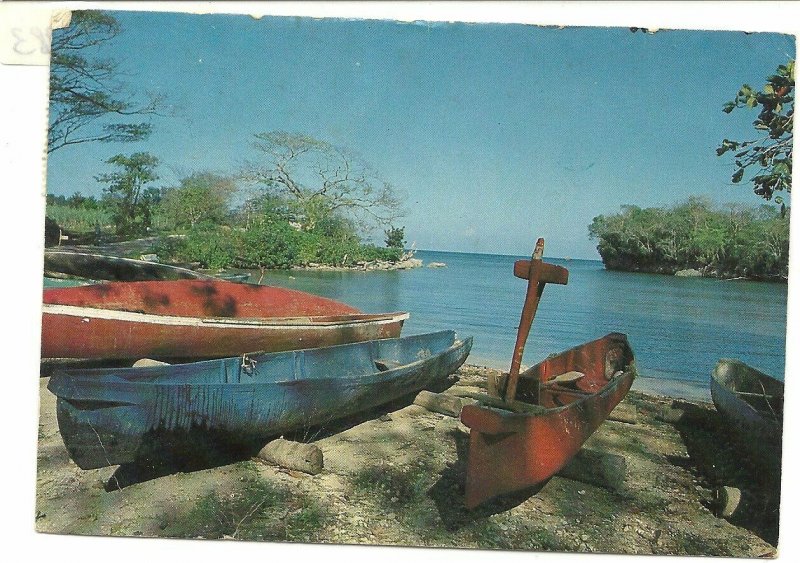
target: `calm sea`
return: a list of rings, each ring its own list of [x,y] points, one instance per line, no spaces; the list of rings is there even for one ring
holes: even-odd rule
[[[550,355],[614,331],[626,333],[635,352],[640,376],[635,387],[667,395],[689,398],[709,398],[708,383],[711,370],[720,358],[738,358],[770,375],[784,379],[787,285],[779,284],[687,278],[606,271],[600,261],[545,259],[570,269],[569,285],[547,285],[525,350],[524,363],[529,366]],[[512,275],[515,256],[419,251],[416,256],[427,264],[434,261],[447,263],[447,268],[420,268],[406,271],[368,272],[270,271],[261,283],[298,289],[341,300],[368,312],[407,311],[412,315],[403,328],[404,335],[447,329],[475,337],[469,362],[508,370],[527,282]]]

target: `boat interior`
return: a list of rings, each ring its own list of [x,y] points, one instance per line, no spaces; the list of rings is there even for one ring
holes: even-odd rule
[[[121,380],[145,384],[192,385],[215,384],[247,384],[256,383],[306,381],[310,380],[365,377],[408,365],[446,351],[457,342],[454,331],[443,331],[437,333],[400,338],[380,340],[320,348],[265,354],[245,354],[239,357],[180,364],[163,364],[129,368],[105,368],[67,371],[68,375],[76,377],[90,377],[98,381]]]
[[[633,353],[625,340],[616,338],[612,335],[584,346],[578,347],[549,358],[520,374],[515,403],[523,403],[548,409],[561,407],[598,393],[611,384],[616,378],[633,369]],[[505,376],[494,386],[490,386],[490,393],[498,397],[503,396],[505,387]],[[514,410],[526,410],[518,404]]]
[[[719,363],[715,369],[714,376],[718,382],[761,414],[782,421],[784,386],[781,382],[760,372],[741,362],[733,360],[724,360]]]

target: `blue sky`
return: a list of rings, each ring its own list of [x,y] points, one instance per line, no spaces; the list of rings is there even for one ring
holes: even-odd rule
[[[88,144],[65,148],[49,155],[48,191],[56,194],[101,193],[94,176],[106,170],[103,160],[115,154],[146,150],[162,159],[160,185],[175,185],[179,178],[199,169],[230,173],[258,155],[249,147],[254,133],[278,130],[306,133],[354,151],[407,195],[406,239],[424,249],[527,255],[538,235],[547,238],[546,255],[598,258],[586,228],[596,214],[616,212],[623,203],[644,206],[672,204],[696,193],[720,202],[761,202],[747,186],[731,186],[732,162],[714,155],[722,138],[749,139],[755,112],[739,110],[728,116],[720,110],[744,82],[760,86],[775,67],[795,55],[794,39],[789,35],[733,32],[661,31],[655,34],[631,33],[628,28],[555,28],[502,24],[435,24],[323,19],[115,12],[125,32],[103,48],[101,55],[120,61],[131,89],[163,94],[171,108],[168,116],[153,119],[154,133],[147,141],[133,144]]]

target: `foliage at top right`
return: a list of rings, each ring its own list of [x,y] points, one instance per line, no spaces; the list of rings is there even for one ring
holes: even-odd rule
[[[771,200],[776,191],[791,193],[793,138],[794,98],[794,77],[795,61],[791,60],[785,65],[780,65],[775,73],[767,78],[767,82],[761,91],[754,90],[750,85],[744,84],[734,100],[727,102],[722,110],[730,114],[735,108],[753,108],[760,106],[761,110],[753,125],[760,135],[757,139],[742,141],[724,140],[716,152],[719,157],[729,151],[735,151],[735,170],[732,176],[732,182],[740,183],[748,167],[755,171],[755,175],[750,180],[753,184],[755,193],[767,200]],[[786,204],[782,196],[775,196],[775,202],[781,206],[781,211],[785,212]]]

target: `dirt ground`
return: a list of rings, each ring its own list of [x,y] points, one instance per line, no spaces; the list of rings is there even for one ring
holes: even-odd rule
[[[463,508],[463,489],[468,430],[459,420],[410,404],[413,397],[333,427],[303,431],[290,438],[314,442],[324,452],[324,471],[314,476],[265,464],[256,460],[222,460],[218,466],[179,471],[167,468],[149,471],[124,466],[82,471],[69,458],[58,431],[54,396],[46,390],[48,379],[42,377],[38,459],[36,528],[40,533],[195,538],[229,538],[250,540],[550,551],[762,557],[775,557],[777,541],[777,501],[756,489],[748,491],[739,512],[728,520],[715,517],[712,490],[716,485],[754,486],[711,404],[678,402],[685,415],[673,423],[661,422],[659,413],[674,401],[631,391],[625,401],[637,408],[637,424],[606,421],[585,446],[625,456],[628,475],[622,490],[614,491],[556,476],[535,494],[499,501],[470,512]],[[489,369],[466,365],[454,377],[458,385],[481,386]]]

